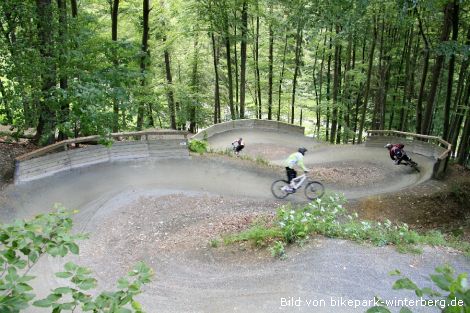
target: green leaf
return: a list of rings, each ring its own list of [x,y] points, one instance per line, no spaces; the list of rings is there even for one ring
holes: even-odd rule
[[[128,287],[129,286],[129,282],[128,280],[124,278],[120,278],[118,281],[118,288],[120,289],[124,289]]]
[[[79,254],[79,246],[77,244],[73,243],[68,243],[67,246],[69,249],[71,253],[75,254]]]
[[[142,307],[140,303],[134,300],[135,301],[132,301],[131,305],[134,310],[138,311],[142,311]]]
[[[413,313],[411,310],[405,307],[404,307],[400,309],[400,313]]]
[[[450,290],[450,283],[447,278],[443,275],[442,274],[439,274],[435,275],[430,275],[430,276],[432,280],[439,288],[443,290],[448,291]]]
[[[74,275],[70,272],[58,272],[54,274],[56,275],[54,276],[61,278],[68,278]]]
[[[365,312],[368,313],[391,313],[391,311],[384,307],[380,306],[377,306],[370,308]]]
[[[67,262],[64,266],[64,268],[68,271],[72,272],[76,270],[78,267],[79,266],[72,262]]]
[[[88,278],[78,283],[77,285],[80,289],[84,290],[88,290],[93,289],[96,285],[96,280],[92,278]]]
[[[119,313],[131,313],[133,312],[129,309],[125,308],[120,308],[116,311],[114,312]]]
[[[392,288],[395,289],[402,289],[415,290],[415,291],[419,289],[416,285],[416,284],[411,281],[411,280],[407,278],[403,278],[398,280],[394,283]]]
[[[390,272],[389,273],[390,276],[396,276],[401,275],[401,272],[397,269],[394,270]]]
[[[33,302],[33,305],[39,307],[50,307],[53,303],[53,301],[46,299],[42,299],[44,300],[40,300]]]
[[[31,286],[25,283],[19,283],[15,286],[17,286],[17,291],[21,292],[22,293],[29,292],[27,291],[31,291],[34,289]]]
[[[60,287],[53,290],[53,292],[57,294],[65,294],[72,293],[73,289],[68,287]]]

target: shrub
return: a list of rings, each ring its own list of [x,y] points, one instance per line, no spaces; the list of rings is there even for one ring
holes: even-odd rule
[[[28,275],[31,268],[35,265],[42,255],[48,255],[56,257],[63,257],[70,253],[79,254],[79,248],[76,241],[87,237],[81,234],[71,235],[72,224],[71,213],[58,206],[55,213],[43,214],[39,215],[29,221],[16,221],[11,224],[0,225],[0,265],[2,269],[0,276],[0,312],[8,312],[15,313],[26,309],[35,298],[34,291],[30,283],[35,277]],[[129,278],[123,278],[119,280],[118,291],[105,291],[95,297],[85,292],[96,287],[96,281],[91,275],[91,271],[70,262],[65,265],[65,271],[56,273],[57,277],[69,279],[73,286],[60,287],[53,290],[46,298],[32,302],[35,307],[51,307],[53,312],[74,311],[78,306],[83,311],[106,312],[142,312],[139,303],[134,300],[135,296],[141,293],[141,287],[150,281],[152,270],[142,263],[137,264],[129,274]]]
[[[189,143],[189,150],[196,153],[202,154],[208,151],[208,142],[203,140],[191,140]]]
[[[423,288],[418,287],[413,281],[406,277],[402,276],[398,269],[390,274],[394,276],[397,275],[402,277],[394,283],[392,288],[398,290],[406,289],[414,291],[416,296],[420,298],[419,306],[431,306],[438,307],[443,313],[465,313],[470,312],[470,289],[468,283],[468,273],[464,272],[455,276],[453,268],[447,265],[435,268],[435,274],[430,275],[430,279],[439,290],[439,291],[427,287]],[[387,307],[387,301],[382,300],[381,305],[372,307],[365,312],[370,313],[377,313],[375,312],[388,313],[392,312]],[[399,311],[406,313],[412,312],[409,307],[404,307]]]

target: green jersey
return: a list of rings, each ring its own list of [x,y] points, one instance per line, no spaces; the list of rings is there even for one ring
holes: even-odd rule
[[[286,167],[293,168],[295,164],[296,165],[303,169],[303,171],[307,171],[307,169],[304,164],[303,161],[304,156],[299,152],[295,152],[288,157],[284,163]]]

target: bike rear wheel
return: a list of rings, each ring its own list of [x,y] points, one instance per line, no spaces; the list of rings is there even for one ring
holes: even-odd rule
[[[313,200],[322,197],[325,191],[323,184],[317,181],[312,181],[307,184],[304,191],[305,191],[305,195],[309,200]]]
[[[280,179],[273,182],[271,188],[272,193],[275,197],[279,199],[283,199],[287,197],[290,194],[285,190],[288,186],[289,188],[289,182],[285,180]]]
[[[419,167],[418,169],[418,164],[416,162],[412,161],[410,161],[410,166],[415,170],[418,172],[420,172]]]

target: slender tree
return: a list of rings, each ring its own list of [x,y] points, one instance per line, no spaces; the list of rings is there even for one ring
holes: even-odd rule
[[[54,137],[56,125],[56,117],[54,109],[54,101],[50,95],[53,88],[55,87],[57,74],[56,65],[54,61],[54,57],[53,26],[53,10],[51,0],[36,0],[37,12],[37,26],[38,30],[40,47],[39,50],[43,64],[41,82],[42,87],[41,88],[42,95],[39,101],[39,119],[36,131],[36,141],[40,140],[44,144],[48,144],[53,143],[55,139]]]
[[[371,80],[375,48],[378,34],[377,15],[373,15],[373,36],[370,49],[368,66],[367,77],[365,88],[361,113],[361,117],[359,126],[358,143],[362,143],[363,129],[364,129],[365,119],[367,108],[369,97]]]
[[[248,4],[246,0],[244,0],[242,4],[242,14],[241,18],[242,20],[241,41],[241,45],[240,52],[241,56],[240,63],[241,61],[240,68],[240,118],[243,119],[245,118],[245,103],[246,73],[247,51],[247,40],[248,18]]]
[[[426,107],[421,128],[421,133],[425,134],[429,134],[431,130],[432,119],[435,97],[437,92],[440,75],[443,65],[445,57],[443,54],[439,54],[436,58],[436,61],[433,68],[430,87],[427,99]],[[443,24],[441,29],[440,42],[444,43],[448,41],[452,25],[452,18],[454,9],[454,5],[451,1],[445,5],[444,10],[444,19]]]
[[[145,89],[147,84],[146,76],[147,76],[146,70],[149,59],[148,38],[149,40],[149,24],[150,4],[150,0],[143,0],[142,19],[142,24],[143,30],[142,30],[141,53],[140,61],[141,83],[142,89]],[[146,104],[146,100],[141,100],[139,104],[138,110],[137,123],[137,130],[141,130],[143,126],[144,112]]]

